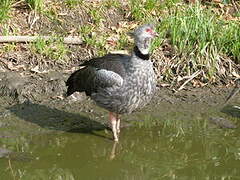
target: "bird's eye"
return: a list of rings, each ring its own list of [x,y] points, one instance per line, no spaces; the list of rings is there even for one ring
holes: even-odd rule
[[[149,33],[150,32],[152,32],[152,29],[149,28],[148,27],[145,31]]]

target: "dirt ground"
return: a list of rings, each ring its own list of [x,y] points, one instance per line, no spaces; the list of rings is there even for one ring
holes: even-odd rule
[[[65,98],[66,87],[65,83],[66,79],[70,76],[71,72],[62,71],[50,71],[46,73],[17,72],[7,71],[9,72],[0,72],[0,92],[1,96],[7,96],[11,97],[15,101],[20,103],[27,102],[42,102],[50,99],[54,100],[55,99],[64,100]],[[190,103],[192,104],[201,102],[209,105],[213,105],[216,103],[224,102],[231,91],[232,91],[233,87],[218,86],[208,86],[201,88],[194,88],[190,86],[186,86],[183,90],[177,92],[174,88],[166,87],[158,87],[159,91],[155,97],[156,101],[165,101],[173,104],[176,103]],[[66,99],[86,99],[85,94],[83,93],[76,93],[73,97]]]

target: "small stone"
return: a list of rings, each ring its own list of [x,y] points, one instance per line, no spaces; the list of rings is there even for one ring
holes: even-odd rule
[[[229,120],[225,119],[221,117],[212,117],[208,119],[211,120],[209,121],[215,124],[221,128],[228,128],[233,129],[237,127],[234,123]]]
[[[11,152],[12,154],[12,151],[8,149],[0,147],[0,158],[2,158],[8,156]]]

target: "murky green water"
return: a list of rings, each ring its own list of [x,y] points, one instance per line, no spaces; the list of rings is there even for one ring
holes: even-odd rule
[[[222,129],[210,124],[208,118],[217,114],[226,118],[231,118],[231,120],[238,124],[238,117],[233,117],[228,114],[219,111],[218,107],[167,105],[164,107],[151,107],[146,109],[141,113],[137,113],[128,117],[124,115],[123,119],[129,119],[132,123],[138,125],[127,127],[122,129],[119,143],[115,143],[110,140],[111,136],[110,132],[100,128],[86,129],[76,129],[70,132],[56,130],[37,134],[25,132],[21,132],[23,136],[11,137],[5,137],[0,139],[0,145],[14,150],[15,154],[0,159],[0,175],[1,179],[45,180],[48,179],[58,180],[99,179],[135,179],[139,180],[144,179],[210,179],[240,179],[240,141],[238,129]],[[66,117],[73,118],[69,114],[55,110],[48,110],[40,118],[54,118],[54,112],[58,118],[62,118]],[[24,121],[28,120],[28,116],[22,116],[16,113],[15,116],[9,116],[8,122],[13,118]],[[33,115],[32,119],[40,117]],[[39,106],[38,109],[43,108],[43,106]],[[144,120],[134,122],[134,120]]]

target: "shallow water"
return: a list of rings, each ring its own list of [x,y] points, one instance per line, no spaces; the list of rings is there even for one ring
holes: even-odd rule
[[[121,129],[120,143],[111,142],[111,132],[107,131],[103,128],[76,128],[67,132],[67,131],[61,128],[54,128],[53,124],[44,127],[43,123],[35,123],[36,119],[49,119],[55,117],[59,119],[68,117],[72,122],[77,118],[82,118],[87,121],[86,114],[77,116],[75,114],[45,107],[41,105],[32,105],[29,107],[46,113],[23,115],[31,110],[30,109],[16,107],[10,108],[12,114],[6,117],[4,122],[16,121],[17,126],[11,125],[12,130],[17,132],[17,127],[22,128],[15,137],[8,136],[0,139],[0,145],[13,151],[9,156],[0,159],[0,175],[1,179],[44,179],[42,180],[51,179],[55,180],[62,179],[66,180],[81,179],[168,179],[240,179],[240,141],[238,129],[222,129],[210,123],[208,119],[213,116],[220,116],[229,119],[238,125],[238,113],[234,109],[231,113],[231,107],[224,108],[201,105],[182,104],[176,105],[165,104],[165,106],[151,106],[138,113],[122,117],[126,121],[130,121],[131,126],[126,127]],[[23,125],[19,127],[19,121],[23,121]],[[29,124],[30,119],[35,119]],[[105,114],[103,118],[108,119]],[[7,127],[2,126],[1,130]],[[28,129],[24,131],[24,126]],[[39,133],[34,133],[37,129]],[[16,111],[17,108],[22,110]]]

